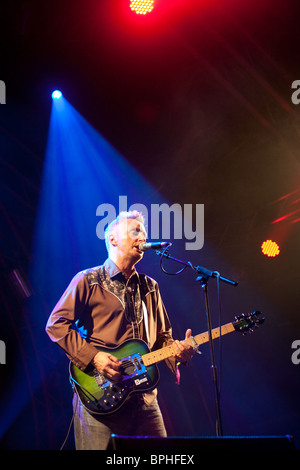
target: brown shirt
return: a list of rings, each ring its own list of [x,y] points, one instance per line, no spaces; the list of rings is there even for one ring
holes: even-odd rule
[[[171,325],[159,291],[158,282],[143,274],[138,274],[136,270],[128,280],[124,276],[109,258],[103,265],[79,272],[72,280],[50,315],[46,327],[46,331],[52,341],[56,342],[66,353],[69,359],[78,367],[83,370],[87,367],[97,352],[96,346],[113,347],[119,345],[126,340],[138,337],[144,340],[151,350],[158,349],[173,342]],[[175,362],[173,358],[166,360],[168,366],[175,372]],[[143,303],[148,313],[144,313]]]

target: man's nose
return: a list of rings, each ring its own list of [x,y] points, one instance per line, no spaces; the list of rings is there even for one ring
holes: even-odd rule
[[[140,232],[138,237],[138,241],[141,242],[146,242],[146,236],[142,233]]]

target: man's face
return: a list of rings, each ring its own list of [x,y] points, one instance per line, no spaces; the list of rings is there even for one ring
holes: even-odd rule
[[[147,236],[145,228],[142,223],[135,219],[122,219],[119,223],[114,234],[114,240],[116,244],[118,250],[118,254],[123,257],[127,259],[133,260],[136,262],[140,260],[143,256],[143,252],[138,249],[139,244],[145,242]]]

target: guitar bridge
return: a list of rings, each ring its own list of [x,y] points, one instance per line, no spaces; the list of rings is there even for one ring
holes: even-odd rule
[[[94,375],[96,382],[98,386],[102,386],[107,380],[102,374],[95,369],[94,371]]]

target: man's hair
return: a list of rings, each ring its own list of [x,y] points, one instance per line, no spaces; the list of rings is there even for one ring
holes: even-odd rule
[[[127,211],[129,212],[124,211],[119,213],[119,214],[107,227],[105,231],[105,242],[108,253],[110,249],[110,242],[109,237],[110,235],[120,222],[125,219],[135,219],[139,221],[140,223],[144,224],[144,217],[141,212],[137,211],[138,210],[135,210],[131,211]]]

